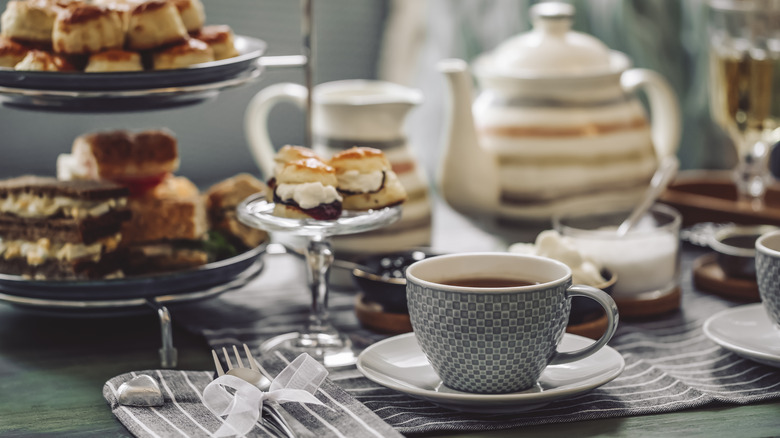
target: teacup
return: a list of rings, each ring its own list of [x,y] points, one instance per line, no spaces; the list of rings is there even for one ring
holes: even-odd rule
[[[772,321],[776,325],[780,325],[780,231],[774,231],[763,234],[756,240],[756,273],[759,292],[763,305]]]
[[[412,326],[419,345],[445,386],[461,391],[476,393],[509,393],[522,391],[534,386],[547,366],[577,361],[595,353],[609,341],[618,326],[618,309],[609,295],[593,287],[571,284],[572,273],[569,267],[559,261],[542,257],[509,253],[462,253],[439,256],[418,261],[407,268],[407,299]],[[570,299],[573,295],[591,298],[604,308],[608,319],[607,330],[595,343],[574,352],[559,352],[556,348],[563,338],[570,311]]]

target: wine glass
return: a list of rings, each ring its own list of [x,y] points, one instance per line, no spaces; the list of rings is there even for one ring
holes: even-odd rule
[[[288,333],[271,338],[261,345],[260,350],[265,353],[278,349],[292,351],[298,354],[305,352],[321,362],[328,368],[335,368],[355,364],[356,356],[349,338],[340,332],[330,323],[327,306],[328,294],[328,277],[330,268],[334,259],[330,236],[351,234],[375,229],[389,225],[401,219],[401,206],[387,207],[382,209],[365,211],[344,211],[339,219],[333,220],[293,219],[280,217],[273,215],[274,203],[267,201],[261,192],[248,198],[238,206],[238,218],[246,225],[272,232],[282,232],[306,238],[308,243],[305,253],[308,270],[308,282],[312,297],[312,304],[308,321],[305,327],[299,332]]]
[[[767,185],[771,177],[767,167],[771,148],[780,138],[780,61],[780,0],[709,0],[708,19],[710,66],[709,88],[712,117],[728,134],[734,143],[739,160],[734,175],[739,202],[754,210],[762,209]]]

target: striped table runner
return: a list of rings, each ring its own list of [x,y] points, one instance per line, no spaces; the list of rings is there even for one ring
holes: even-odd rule
[[[703,254],[701,249],[686,247],[682,260],[683,309],[666,317],[644,322],[621,321],[620,326],[610,345],[621,353],[626,361],[625,371],[615,380],[586,394],[555,402],[534,411],[509,415],[467,414],[451,411],[376,384],[365,378],[355,368],[331,373],[329,381],[400,433],[445,432],[491,430],[521,426],[669,412],[698,407],[725,404],[743,404],[780,398],[780,372],[776,369],[744,359],[717,346],[702,333],[702,325],[708,317],[721,310],[740,304],[698,291],[692,285],[691,265],[696,256]],[[269,256],[266,270],[257,281],[242,290],[227,294],[215,300],[174,309],[174,320],[203,335],[215,347],[245,342],[256,349],[268,337],[300,328],[306,319],[309,306],[302,263],[291,256]],[[332,293],[329,307],[337,326],[349,333],[357,344],[367,345],[383,337],[360,328],[354,315],[353,295],[346,293]],[[331,430],[323,436],[356,436],[352,434]]]

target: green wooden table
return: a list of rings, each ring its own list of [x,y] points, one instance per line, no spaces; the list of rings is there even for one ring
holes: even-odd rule
[[[112,414],[101,393],[105,380],[125,372],[159,368],[158,349],[161,344],[159,324],[155,314],[94,319],[47,317],[20,311],[0,303],[0,436],[77,436],[93,437],[131,436]],[[622,418],[532,427],[503,431],[466,434],[462,437],[510,437],[522,436],[547,437],[570,436],[586,437],[607,436],[693,436],[752,437],[780,435],[780,401],[746,406],[684,411],[670,414]],[[212,369],[210,350],[202,338],[177,328],[174,332],[174,341],[179,353],[179,369],[196,370]]]

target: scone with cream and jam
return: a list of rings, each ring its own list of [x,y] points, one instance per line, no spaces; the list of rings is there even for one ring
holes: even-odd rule
[[[393,171],[387,158],[381,150],[365,147],[354,147],[335,154],[329,162],[336,172],[338,192],[344,197],[343,208],[347,210],[364,210],[377,209],[397,205],[403,203],[407,197],[406,191]]]
[[[274,214],[281,217],[294,218],[311,218],[319,220],[332,220],[340,217],[342,210],[342,198],[336,189],[337,180],[334,168],[315,158],[290,161],[275,175],[275,186],[273,190]]]
[[[273,192],[276,186],[276,177],[282,170],[286,164],[294,161],[308,159],[314,159],[325,162],[312,150],[303,146],[289,145],[285,145],[277,151],[274,157],[274,166],[273,173],[266,178],[266,183],[269,188],[267,198],[271,202],[273,202]]]

